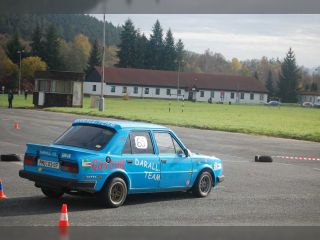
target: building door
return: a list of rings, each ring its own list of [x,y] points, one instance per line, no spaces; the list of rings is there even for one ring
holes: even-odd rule
[[[191,101],[193,100],[193,91],[189,91],[188,96],[188,100]]]

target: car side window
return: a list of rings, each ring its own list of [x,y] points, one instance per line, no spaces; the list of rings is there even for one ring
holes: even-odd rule
[[[154,134],[156,142],[157,142],[158,150],[159,150],[159,154],[176,154],[176,152],[173,140],[170,134],[168,133],[159,132],[155,132]]]
[[[149,132],[139,131],[135,132],[131,132],[130,135],[130,142],[131,144],[132,154],[154,154],[154,150],[153,146]]]
[[[130,136],[129,134],[123,149],[122,154],[132,154],[132,150],[131,145]]]

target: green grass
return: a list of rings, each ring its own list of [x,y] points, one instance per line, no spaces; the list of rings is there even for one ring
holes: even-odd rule
[[[292,105],[277,107],[272,107],[260,105],[239,104],[227,105],[200,103],[185,102],[184,111],[182,113],[182,102],[164,100],[142,99],[134,99],[124,100],[120,98],[105,98],[105,112],[100,112],[96,109],[89,108],[89,98],[84,98],[84,108],[60,108],[56,107],[44,109],[50,111],[72,113],[87,115],[108,117],[133,120],[145,121],[162,124],[181,126],[205,129],[209,129],[272,136],[313,141],[320,142],[320,109],[303,108],[296,105]],[[30,97],[25,104],[24,99],[20,99],[15,95],[14,106],[24,107],[28,107],[32,106]],[[171,102],[171,112],[167,111]],[[4,105],[1,99],[0,106]]]
[[[25,100],[24,95],[24,94],[19,95],[21,96],[15,95],[14,96],[13,103],[13,107],[16,108],[32,108],[34,107],[32,103],[32,95],[28,95],[27,100]],[[8,107],[8,96],[6,93],[5,95],[1,94],[0,95],[0,107]]]

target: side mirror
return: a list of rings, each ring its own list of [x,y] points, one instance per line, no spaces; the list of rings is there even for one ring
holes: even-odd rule
[[[184,151],[180,149],[180,150],[177,151],[177,155],[180,157],[184,157],[185,156],[185,152]]]

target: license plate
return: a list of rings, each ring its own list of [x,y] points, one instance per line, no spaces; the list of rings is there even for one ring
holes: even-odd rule
[[[44,160],[38,159],[38,166],[40,166],[50,168],[58,169],[60,168],[59,163],[60,162],[56,162]]]

